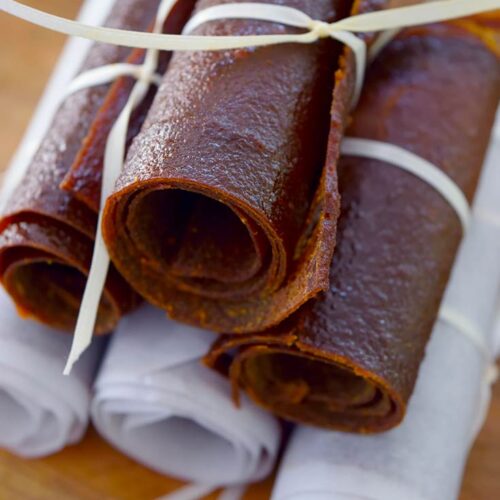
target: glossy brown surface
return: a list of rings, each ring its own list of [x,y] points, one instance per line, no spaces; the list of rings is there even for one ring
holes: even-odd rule
[[[134,78],[124,77],[116,80],[109,90],[105,100],[96,115],[83,141],[81,148],[72,165],[61,184],[61,188],[80,200],[95,212],[99,210],[104,152],[107,140],[108,134],[126,103],[135,82]],[[163,33],[179,33],[193,9],[196,0],[183,0],[175,2],[163,26]],[[156,86],[152,85],[147,95],[138,107],[133,111],[128,132],[128,145],[140,130],[157,90]],[[171,56],[171,52],[160,52],[156,74],[162,75],[165,71]],[[144,60],[144,50],[137,49],[130,52],[126,61],[131,64],[141,64]],[[148,30],[152,28],[151,22]]]
[[[83,90],[65,99],[55,116],[21,183],[12,195],[0,223],[0,278],[3,285],[14,298],[21,313],[61,329],[73,329],[90,262],[96,223],[96,207],[87,201],[84,195],[75,197],[75,189],[71,194],[60,187],[75,161],[91,148],[93,155],[86,157],[92,165],[101,165],[106,132],[101,125],[100,143],[95,147],[88,135],[108,118],[108,125],[124,105],[131,86],[130,79],[122,79],[113,85],[104,85]],[[114,327],[120,316],[138,302],[138,298],[113,267],[109,274],[100,307],[96,328],[97,333],[108,332]],[[113,27],[140,30],[147,30],[155,18],[159,0],[125,0],[113,7],[106,24]],[[124,48],[96,43],[91,49],[81,70],[126,60],[133,62],[139,61],[141,55]],[[166,26],[179,33],[187,14],[180,16],[177,9],[174,16]],[[131,133],[138,131],[146,100],[136,114]],[[100,171],[92,179],[95,198],[99,196]],[[84,188],[89,185],[81,181],[78,187]]]
[[[180,483],[174,479],[150,471],[122,455],[103,442],[92,429],[79,445],[70,447],[54,456],[38,460],[23,460],[0,450],[0,498],[16,498],[46,500],[63,497],[67,500],[93,500],[97,498],[111,500],[152,500],[179,487]],[[11,120],[0,123],[0,131],[3,146],[0,152],[0,174],[19,141],[63,43],[64,37],[27,23],[15,22],[8,16],[0,16],[0,31],[10,50],[0,51],[0,74],[2,78],[2,91],[0,95],[0,107]],[[499,470],[500,465],[500,384],[495,387],[492,404],[486,424],[472,450],[465,474],[460,500],[491,500],[497,496],[500,486]],[[73,18],[79,3],[65,0],[30,0],[30,5]],[[263,500],[270,497],[272,485],[272,479],[249,489],[244,500]],[[216,494],[209,496],[210,500],[216,500]]]
[[[336,168],[339,141],[347,115],[352,84],[352,69],[349,64],[346,85],[329,118],[335,72],[339,66],[339,46],[328,40],[311,46],[287,45],[233,51],[175,54],[141,131],[133,142],[115,192],[106,203],[104,214],[104,235],[112,260],[135,289],[151,302],[166,309],[173,318],[219,331],[239,333],[260,329],[277,323],[327,286],[329,265],[335,241],[335,228],[338,211]],[[276,24],[254,21],[230,20],[202,25],[195,34],[227,34],[284,33],[292,30]],[[330,20],[347,14],[351,1],[320,1],[288,0],[272,2],[300,8],[316,19]],[[225,2],[219,0],[199,0],[198,9]]]
[[[339,183],[342,202],[336,249],[331,268],[329,289],[321,298],[305,307],[276,330],[241,338],[227,337],[220,340],[211,356],[242,344],[230,371],[235,386],[240,385],[261,405],[288,419],[324,427],[361,432],[376,432],[395,426],[403,417],[461,238],[461,227],[456,213],[434,189],[418,178],[386,163],[356,158],[342,158],[339,167]],[[380,140],[404,147],[437,165],[457,183],[471,202],[476,187],[500,95],[500,68],[498,58],[484,42],[461,26],[472,27],[466,23],[407,30],[387,47],[369,70],[364,93],[347,132],[349,136]]]

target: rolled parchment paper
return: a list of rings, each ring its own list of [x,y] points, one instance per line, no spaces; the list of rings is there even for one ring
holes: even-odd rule
[[[70,330],[74,327],[91,259],[97,219],[95,200],[99,197],[101,172],[105,141],[111,125],[125,104],[133,82],[133,78],[121,78],[115,83],[89,87],[64,97],[66,88],[60,88],[59,105],[51,122],[46,117],[47,125],[27,169],[4,205],[0,225],[0,281],[13,298],[22,313],[54,327]],[[105,24],[110,27],[146,31],[154,22],[160,0],[124,0],[113,2],[95,2],[94,17],[87,22],[97,25],[112,8]],[[109,273],[98,314],[96,332],[105,333],[111,330],[122,314],[136,306],[140,299],[112,267]],[[82,59],[80,52],[72,56],[81,60],[80,72],[118,62],[139,63],[143,52],[105,44],[93,44]],[[181,9],[174,8],[164,24],[165,30],[179,33],[194,2],[187,0]],[[129,134],[136,134],[154,93],[155,86],[134,114]],[[158,70],[165,69],[166,61],[164,56]],[[79,165],[78,175],[70,176]]]
[[[199,361],[213,341],[212,333],[169,321],[163,312],[150,306],[145,306],[122,320],[112,338],[96,384],[91,410],[93,423],[101,435],[125,454],[157,472],[202,484],[220,486],[256,481],[266,476],[274,465],[281,436],[280,427],[275,419],[259,409],[246,398],[238,409],[233,405],[229,382],[219,374],[201,365]]]
[[[90,391],[103,346],[98,341],[81,359],[70,376],[63,376],[62,372],[70,346],[70,339],[60,332],[18,317],[15,306],[4,290],[0,289],[0,446],[20,456],[32,458],[51,454],[79,440],[87,427],[90,403]],[[79,67],[91,43],[81,39],[71,39],[66,45],[22,142],[15,154],[2,186],[0,205],[6,201],[6,196],[22,180],[23,172],[47,129],[47,117],[54,114],[59,104],[59,98]],[[97,22],[105,16],[111,1],[92,0],[85,2],[78,18],[84,22]]]
[[[328,268],[334,247],[338,204],[336,165],[338,145],[348,115],[354,77],[351,59],[340,58],[340,45],[326,39],[314,44],[288,44],[228,51],[176,52],[139,135],[134,139],[114,193],[108,198],[103,214],[103,235],[113,262],[134,288],[150,302],[166,310],[172,318],[211,330],[235,333],[254,331],[277,323],[328,286]],[[293,32],[297,29],[265,21],[228,19],[208,22],[196,28],[192,35],[243,35]],[[261,2],[299,8],[314,19],[329,21],[349,15],[351,0],[268,0]],[[199,0],[196,10],[225,3],[229,0]],[[362,11],[382,5],[383,1],[361,1],[355,5]],[[337,84],[332,99],[334,77]]]
[[[493,345],[500,346],[500,338],[494,339],[492,326],[500,283],[500,231],[485,214],[498,218],[500,214],[500,121],[498,123],[475,205],[475,213],[470,230],[461,247],[445,297],[443,308],[460,314],[463,325],[472,324],[483,336],[488,356],[466,335],[446,322],[438,319],[432,334],[405,420],[398,428],[376,436],[362,436],[317,430],[306,427],[298,427],[292,438],[280,469],[272,498],[276,500],[353,500],[452,500],[458,497],[465,462],[483,413],[482,407],[488,398],[486,373],[493,356]]]
[[[234,385],[242,387],[259,404],[280,416],[301,423],[348,431],[379,432],[396,426],[403,418],[451,270],[462,235],[460,220],[450,204],[429,183],[387,162],[344,155],[339,164],[339,187],[342,203],[337,235],[337,245],[331,266],[329,290],[273,330],[238,337],[225,335],[213,349],[209,362],[222,352],[241,346],[229,371]],[[346,134],[352,137],[379,141],[401,147],[431,162],[453,180],[469,201],[473,200],[500,94],[500,71],[497,49],[491,41],[491,30],[469,20],[405,30],[386,47],[368,69],[365,88]]]
[[[13,303],[4,291],[0,290],[0,448],[4,448],[18,455],[29,458],[39,457],[54,453],[80,440],[88,424],[92,384],[103,346],[102,341],[97,341],[75,366],[70,376],[64,376],[62,372],[70,346],[70,338],[62,332],[54,330],[29,320],[24,320],[18,317]]]

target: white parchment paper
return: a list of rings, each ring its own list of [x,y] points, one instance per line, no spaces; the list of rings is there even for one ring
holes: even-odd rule
[[[150,306],[145,306],[121,322],[113,337],[97,381],[92,408],[93,422],[100,433],[124,453],[156,471],[190,481],[211,485],[225,485],[251,482],[266,476],[274,465],[280,440],[280,430],[277,421],[243,397],[239,409],[233,405],[229,383],[225,378],[200,364],[200,358],[204,355],[215,338],[213,333],[179,324],[168,319],[164,312]]]

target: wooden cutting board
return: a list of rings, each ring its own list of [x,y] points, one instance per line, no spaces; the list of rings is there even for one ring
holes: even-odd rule
[[[52,500],[56,498],[66,500],[150,500],[174,490],[182,484],[178,481],[152,472],[128,459],[103,442],[92,428],[80,445],[70,447],[58,454],[41,460],[22,460],[0,450],[0,500]],[[1,122],[0,172],[7,164],[21,137],[64,42],[64,37],[0,14],[0,31],[3,39],[0,54],[0,109],[4,118]],[[496,386],[488,421],[473,449],[467,466],[460,500],[492,500],[499,497],[500,489],[500,386]],[[71,18],[75,16],[81,0],[24,0],[24,3]],[[272,486],[272,479],[250,488],[246,500],[264,500],[269,498]]]

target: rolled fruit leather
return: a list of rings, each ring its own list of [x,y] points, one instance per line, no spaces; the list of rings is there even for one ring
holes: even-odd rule
[[[103,215],[103,235],[113,263],[134,288],[150,302],[166,310],[172,318],[219,332],[241,333],[263,329],[278,323],[328,285],[328,271],[333,251],[339,205],[336,170],[339,141],[347,118],[353,83],[352,53],[347,60],[340,57],[340,45],[328,39],[314,44],[291,44],[218,52],[175,53],[141,131],[134,140],[114,193],[108,198]],[[241,35],[297,32],[295,28],[257,20],[225,20],[206,23],[193,30],[193,35]],[[259,3],[286,5],[304,11],[313,18],[329,22],[349,14],[352,2],[343,0],[279,0]],[[356,12],[379,8],[383,1],[356,2]],[[229,2],[225,0],[199,0],[197,10]],[[344,75],[341,91],[336,88],[331,109],[335,71]]]
[[[239,387],[243,388],[258,404],[289,420],[327,428],[365,433],[382,431],[397,425],[403,418],[416,378],[462,234],[462,228],[457,215],[445,199],[424,181],[388,163],[356,157],[343,157],[339,164],[339,187],[342,201],[335,252],[330,271],[330,289],[316,301],[308,304],[276,329],[239,337],[221,336],[207,357],[207,362],[213,366],[226,351],[238,348],[229,370],[236,396]],[[499,53],[490,30],[469,21],[407,29],[385,48],[369,69],[364,91],[346,135],[391,143],[409,150],[431,162],[451,177],[463,191],[468,200],[472,200],[488,142],[500,93]]]
[[[97,220],[100,180],[106,137],[114,121],[125,104],[134,82],[131,77],[123,77],[110,84],[91,87],[79,91],[64,99],[23,178],[10,197],[0,220],[0,281],[15,301],[20,313],[57,328],[70,330],[74,327],[90,263]],[[107,333],[114,327],[121,315],[134,307],[140,300],[115,269],[111,267],[99,308],[95,333]],[[123,0],[115,3],[105,24],[110,27],[143,31],[152,28],[159,5],[159,0]],[[141,63],[144,51],[102,44],[93,44],[80,71],[117,62]],[[164,26],[164,31],[180,33],[195,0],[184,0],[176,3]],[[129,132],[130,137],[138,132],[156,89],[152,89],[133,115]],[[71,173],[74,163],[86,165],[86,173],[72,183]],[[161,54],[158,70],[163,72],[167,64],[168,54]],[[81,187],[82,194],[71,191],[75,186]],[[60,185],[68,177],[64,183],[65,191]]]

